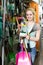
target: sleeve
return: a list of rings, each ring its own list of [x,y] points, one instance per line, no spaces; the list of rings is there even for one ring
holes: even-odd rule
[[[37,24],[37,30],[40,30],[40,26],[41,25]]]
[[[34,31],[40,30],[40,25],[39,24],[35,24],[34,30],[36,30]]]

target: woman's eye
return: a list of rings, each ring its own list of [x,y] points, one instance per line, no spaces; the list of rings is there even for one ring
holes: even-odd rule
[[[31,13],[30,16],[32,15]]]

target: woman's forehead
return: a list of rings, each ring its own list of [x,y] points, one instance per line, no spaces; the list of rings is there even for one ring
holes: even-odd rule
[[[32,14],[34,13],[30,10],[27,10],[26,13],[30,13]]]

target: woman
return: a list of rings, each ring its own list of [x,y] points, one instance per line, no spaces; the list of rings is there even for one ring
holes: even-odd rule
[[[31,50],[31,54],[32,64],[33,64],[35,59],[36,53],[36,41],[38,41],[40,37],[40,25],[35,23],[35,13],[34,9],[30,8],[27,8],[25,13],[26,17],[26,20],[29,21],[24,24],[26,24],[26,28],[24,30],[26,29],[26,33],[28,33],[23,37],[25,37],[24,41],[26,45],[26,48],[28,48],[27,45],[27,43],[29,43]],[[22,37],[21,34],[20,37]],[[22,26],[21,29],[22,31]]]

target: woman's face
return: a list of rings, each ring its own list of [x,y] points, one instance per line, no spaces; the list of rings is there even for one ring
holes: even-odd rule
[[[27,12],[26,10],[26,18],[28,21],[32,21],[34,16],[32,12],[33,11],[28,10]]]

